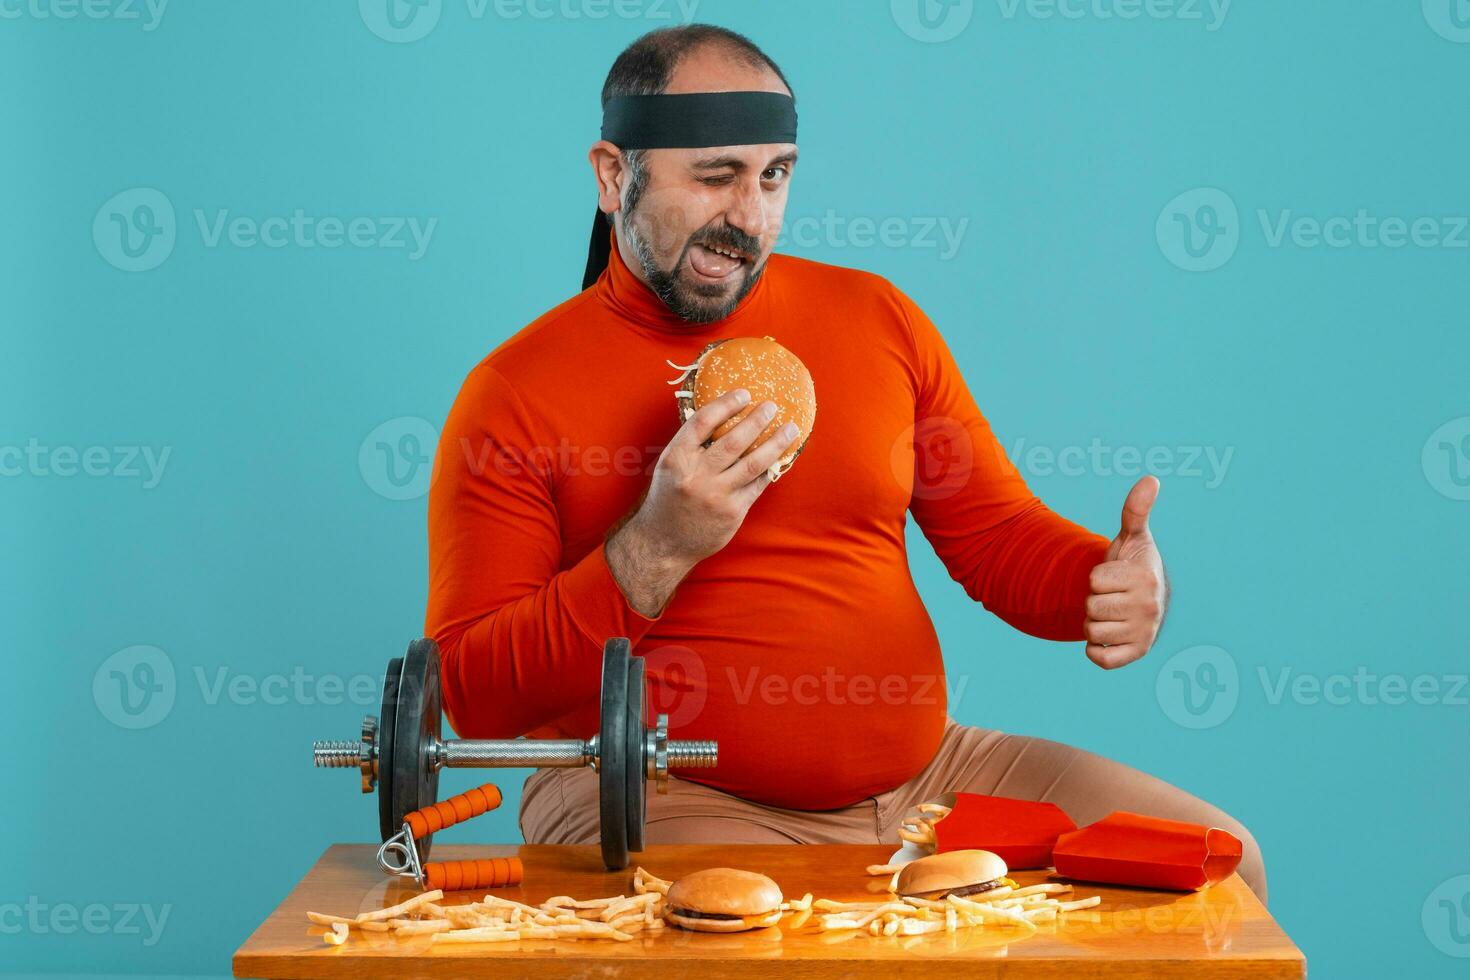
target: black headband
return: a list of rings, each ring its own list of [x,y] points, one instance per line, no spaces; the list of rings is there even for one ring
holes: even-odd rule
[[[769,92],[712,92],[669,95],[637,95],[613,97],[604,108],[601,137],[623,149],[682,148],[796,142],[797,122],[794,100],[790,96]]]
[[[743,91],[655,95],[618,96],[610,99],[604,108],[601,137],[623,149],[688,148],[796,142],[797,122],[794,99],[781,93]],[[611,245],[601,209],[595,212],[582,289],[594,283],[609,262]]]

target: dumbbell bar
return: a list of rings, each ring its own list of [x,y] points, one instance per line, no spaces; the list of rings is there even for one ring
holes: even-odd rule
[[[428,638],[413,641],[404,657],[391,659],[385,677],[381,715],[365,717],[359,740],[314,742],[314,764],[319,767],[359,769],[363,794],[378,790],[381,840],[388,842],[403,830],[405,816],[436,803],[440,768],[592,767],[599,772],[601,845],[605,867],[614,871],[628,866],[628,851],[642,851],[646,807],[646,779],[654,778],[658,792],[666,792],[669,769],[714,767],[717,763],[717,742],[705,740],[669,741],[666,715],[659,715],[650,731],[643,716],[646,697],[643,658],[633,658],[627,638],[610,638],[604,646],[599,733],[587,739],[442,740],[439,656],[436,644]],[[417,841],[419,857],[426,859],[433,839],[430,833]]]

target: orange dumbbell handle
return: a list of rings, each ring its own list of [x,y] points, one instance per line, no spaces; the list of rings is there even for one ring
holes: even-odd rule
[[[500,792],[494,784],[486,784],[405,815],[404,822],[409,828],[414,839],[418,840],[435,832],[484,813],[499,806],[502,800]]]
[[[440,889],[446,891],[487,889],[521,884],[523,874],[522,859],[515,857],[477,860],[467,860],[429,863],[424,866],[424,887],[429,890]]]

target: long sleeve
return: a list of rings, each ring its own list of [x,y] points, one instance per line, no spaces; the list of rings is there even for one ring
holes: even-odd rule
[[[895,290],[914,344],[916,398],[914,491],[909,511],[954,580],[986,608],[1017,629],[1044,639],[1081,640],[1090,571],[1106,557],[1107,540],[1052,512],[1030,491],[978,408],[948,348],[935,326],[911,299]]]
[[[547,461],[551,435],[534,431],[536,420],[509,383],[490,363],[483,363],[472,372],[459,393],[441,434],[429,500],[429,598],[425,632],[439,644],[445,677],[443,706],[456,732],[465,737],[508,738],[524,734],[598,698],[602,644],[607,637],[626,636],[635,644],[655,622],[632,609],[610,572],[601,542],[564,571],[561,536]]]

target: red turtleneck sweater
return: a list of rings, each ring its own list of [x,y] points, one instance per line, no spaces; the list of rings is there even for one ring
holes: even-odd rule
[[[671,737],[719,739],[720,765],[679,775],[767,805],[810,810],[838,808],[893,787],[925,767],[937,749],[946,716],[944,668],[936,634],[911,578],[905,550],[905,513],[910,512],[954,579],[989,610],[1028,634],[1055,639],[1081,639],[1089,571],[1104,558],[1107,541],[1052,513],[1028,490],[978,409],[939,332],[914,302],[880,276],[777,254],[731,315],[709,325],[681,321],[625,266],[614,243],[610,266],[593,286],[546,313],[500,345],[470,372],[443,428],[429,503],[430,586],[426,630],[443,652],[445,710],[456,732],[468,738],[588,737],[596,731],[603,641],[625,635],[645,661],[653,712],[669,713]],[[667,360],[686,365],[714,338],[770,335],[801,358],[813,376],[818,403],[814,433],[794,467],[757,500],[729,546],[695,566],[657,619],[646,618],[628,604],[605,563],[604,536],[638,502],[661,450],[680,425]]]

